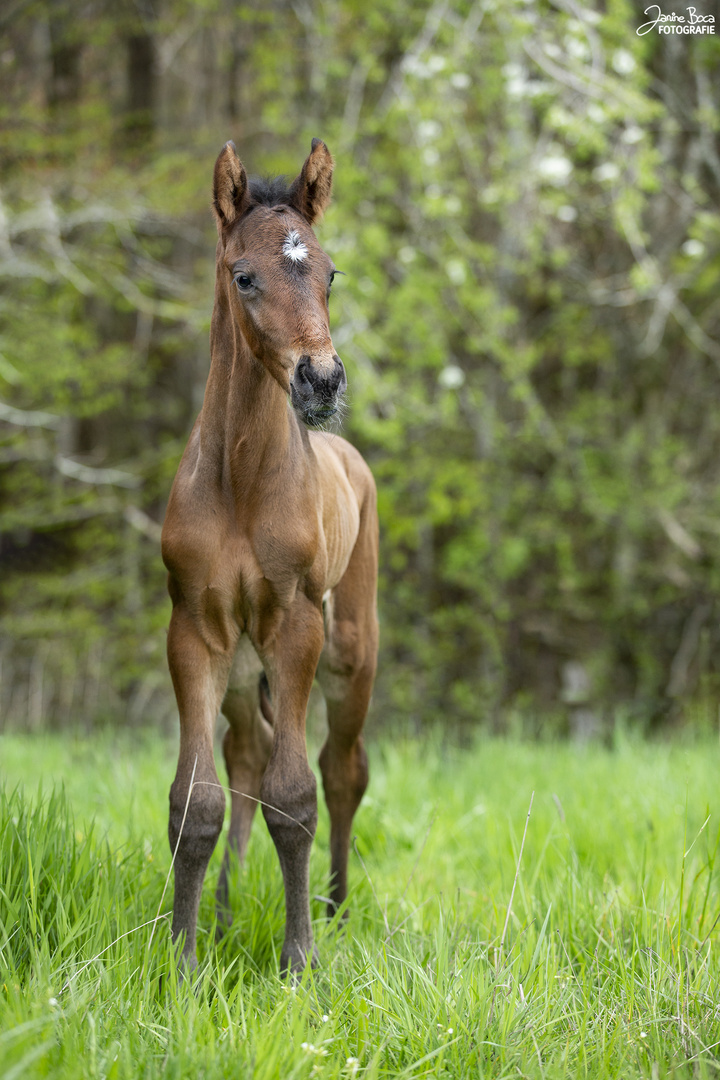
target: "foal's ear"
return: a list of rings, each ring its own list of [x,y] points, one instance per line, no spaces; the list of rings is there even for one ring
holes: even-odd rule
[[[213,182],[213,206],[219,227],[230,226],[245,209],[249,201],[247,174],[236,152],[234,143],[228,140],[220,153],[215,164]]]
[[[314,138],[310,155],[306,160],[299,175],[290,187],[290,204],[298,210],[311,225],[320,219],[330,202],[334,161],[326,145],[322,140]]]

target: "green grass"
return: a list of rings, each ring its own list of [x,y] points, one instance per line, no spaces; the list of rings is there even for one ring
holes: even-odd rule
[[[310,1078],[393,1077],[649,1077],[720,1077],[720,885],[715,867],[720,821],[717,744],[651,745],[620,739],[613,750],[480,739],[472,749],[450,746],[435,732],[419,743],[393,738],[371,748],[371,787],[356,819],[356,852],[351,855],[351,919],[345,932],[323,921],[321,902],[313,902],[322,968],[296,985],[278,978],[277,959],[282,938],[283,900],[277,859],[260,817],[256,822],[247,863],[233,880],[237,917],[228,935],[215,946],[212,897],[221,850],[214,855],[201,910],[201,977],[193,990],[175,979],[169,940],[167,893],[152,941],[150,923],[158,911],[170,861],[166,837],[167,793],[174,769],[174,747],[146,736],[86,740],[3,736],[0,744],[0,1076],[89,1078],[198,1077]],[[313,892],[327,892],[327,818],[321,813],[312,865]]]

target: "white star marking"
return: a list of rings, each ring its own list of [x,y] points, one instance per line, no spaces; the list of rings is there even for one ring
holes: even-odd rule
[[[308,256],[309,252],[307,247],[302,240],[298,232],[293,229],[288,234],[283,245],[283,253],[287,258],[296,263],[304,261]]]

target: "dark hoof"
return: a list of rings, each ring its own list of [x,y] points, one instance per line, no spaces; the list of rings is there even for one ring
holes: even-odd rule
[[[185,932],[181,932],[174,935],[173,943],[174,947],[178,985],[185,983],[192,986],[195,981],[198,965],[197,955],[194,947],[188,949]]]
[[[282,975],[289,975],[298,980],[305,971],[309,961],[310,968],[314,970],[319,966],[319,960],[317,950],[313,943],[309,953],[294,942],[292,946],[284,945],[281,955],[280,970]]]
[[[193,991],[198,983],[199,979],[199,971],[196,957],[191,959],[179,955],[176,968],[177,988],[179,993],[182,987],[186,987]]]

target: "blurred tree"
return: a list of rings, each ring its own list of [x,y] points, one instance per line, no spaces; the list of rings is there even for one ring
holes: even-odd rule
[[[49,1],[10,6],[0,64],[2,187],[0,270],[6,285],[0,313],[0,539],[3,680],[0,709],[15,722],[71,722],[105,713],[150,719],[173,711],[162,655],[167,606],[156,538],[171,477],[203,391],[213,274],[209,179],[216,150],[232,136],[250,168],[279,172],[298,162],[313,134],[325,137],[337,159],[336,199],[320,238],[346,276],[333,300],[334,341],[351,369],[348,433],[373,465],[380,491],[383,554],[381,675],[375,700],[379,716],[504,724],[511,708],[562,717],[589,732],[620,702],[638,719],[680,714],[688,700],[712,702],[718,690],[718,525],[716,519],[720,423],[710,405],[718,391],[720,263],[720,39],[636,32],[641,17],[627,0],[578,5],[567,0],[427,0],[414,4],[274,0],[263,7],[226,0],[140,0],[123,8],[89,0],[81,14]]]
[[[156,52],[153,32],[154,14],[151,0],[134,0],[135,11],[129,20],[129,26],[125,41],[127,52],[127,86],[125,132],[129,145],[135,148],[143,147],[149,142],[154,131],[157,88]]]
[[[80,37],[80,29],[74,21],[70,5],[63,0],[51,0],[48,10],[49,56],[49,67],[47,97],[48,104],[51,110],[56,110],[79,100],[81,91],[81,59],[82,47]]]

